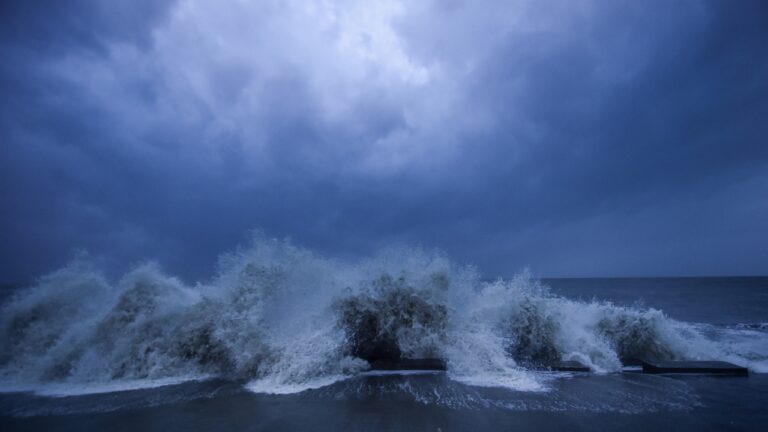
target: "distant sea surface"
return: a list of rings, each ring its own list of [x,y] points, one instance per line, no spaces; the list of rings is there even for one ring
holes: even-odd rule
[[[67,392],[72,380],[25,390],[8,388],[0,396],[0,431],[195,431],[200,430],[235,431],[327,431],[356,430],[416,431],[545,430],[624,431],[675,430],[708,431],[741,430],[768,431],[768,277],[719,277],[715,278],[640,278],[542,279],[556,297],[569,300],[556,305],[529,300],[543,314],[579,328],[590,329],[583,321],[595,312],[596,304],[612,303],[610,317],[628,311],[659,309],[665,318],[682,324],[718,347],[719,358],[740,363],[750,368],[749,377],[718,377],[702,375],[645,375],[636,371],[604,370],[598,373],[531,372],[509,385],[496,387],[489,379],[457,378],[450,373],[387,375],[364,372],[331,379],[306,389],[270,391],[270,381],[251,382],[246,379],[214,377],[158,381],[135,388],[76,382],[77,391]],[[552,335],[580,339],[582,330]],[[632,314],[616,318],[622,323],[642,315]],[[583,334],[583,344],[596,343],[591,334]],[[594,365],[600,366],[598,353]],[[6,286],[4,294],[14,291]],[[641,327],[636,336],[643,338]],[[530,376],[534,384],[525,384]]]
[[[768,277],[676,277],[674,278],[599,278],[545,279],[541,280],[557,293],[573,299],[589,300],[593,299],[606,300],[629,306],[642,305],[662,310],[671,317],[681,321],[727,325],[768,323]]]

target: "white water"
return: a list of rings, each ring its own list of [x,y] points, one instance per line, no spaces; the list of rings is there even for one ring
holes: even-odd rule
[[[290,244],[257,236],[250,247],[222,257],[217,275],[210,283],[188,286],[151,264],[139,266],[112,285],[91,265],[81,259],[45,277],[4,304],[0,318],[0,391],[32,390],[48,394],[68,394],[145,387],[195,378],[220,377],[247,379],[250,391],[269,393],[289,393],[320,387],[366,371],[367,361],[355,357],[355,349],[382,335],[392,339],[405,357],[438,357],[447,361],[449,378],[476,386],[501,386],[522,391],[545,391],[552,376],[534,371],[530,366],[558,360],[579,360],[602,373],[621,370],[621,357],[655,357],[661,359],[722,359],[767,372],[768,338],[765,329],[717,328],[678,322],[653,309],[620,307],[608,303],[575,301],[550,294],[547,288],[524,274],[509,280],[483,281],[472,267],[458,266],[439,253],[420,250],[390,250],[354,263],[331,260]],[[366,319],[376,319],[378,335],[362,334],[357,326]]]

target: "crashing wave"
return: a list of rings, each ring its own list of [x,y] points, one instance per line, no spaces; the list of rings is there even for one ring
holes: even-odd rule
[[[719,359],[755,364],[727,350],[695,326],[679,322],[654,309],[622,307],[605,302],[580,302],[557,296],[525,273],[510,280],[484,281],[473,267],[454,265],[440,253],[417,250],[389,250],[354,264],[323,258],[301,247],[256,235],[250,247],[222,256],[217,274],[209,283],[190,286],[163,273],[155,263],[138,266],[113,285],[83,258],[43,278],[5,303],[0,314],[0,380],[4,388],[38,388],[44,385],[153,382],[183,378],[222,377],[248,380],[253,391],[281,393],[323,386],[368,369],[370,360],[378,357],[443,358],[451,378],[478,386],[504,386],[520,390],[545,390],[547,379],[534,370],[558,360],[579,360],[598,372],[619,371],[623,359]]]

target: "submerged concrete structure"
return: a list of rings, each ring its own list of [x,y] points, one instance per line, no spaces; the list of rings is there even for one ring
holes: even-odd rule
[[[569,360],[567,361],[561,361],[557,362],[550,366],[550,369],[554,371],[569,372],[590,372],[591,370],[588,366],[578,361]]]
[[[440,359],[411,359],[401,358],[391,359],[379,359],[371,361],[370,360],[371,370],[378,371],[392,371],[396,370],[411,371],[419,370],[432,371],[446,371],[446,363]]]
[[[656,374],[666,374],[670,373],[677,374],[707,374],[730,375],[744,376],[748,375],[748,369],[731,363],[720,361],[661,361],[651,362],[643,361],[642,368],[643,373]]]

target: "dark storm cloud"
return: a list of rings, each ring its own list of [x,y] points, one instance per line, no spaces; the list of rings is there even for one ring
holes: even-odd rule
[[[3,5],[0,82],[2,92],[0,186],[5,209],[0,216],[0,271],[7,280],[24,280],[63,263],[78,248],[88,249],[117,267],[150,257],[188,278],[207,278],[217,255],[241,241],[247,229],[257,227],[335,255],[353,256],[393,242],[442,247],[459,260],[476,263],[487,274],[509,274],[525,266],[542,275],[765,274],[768,250],[767,221],[768,146],[764,145],[768,62],[768,9],[763,2],[689,2],[521,2],[381,3],[377,7],[344,3],[330,11],[272,3],[226,8],[208,3],[100,2],[11,2]]]
[[[84,50],[102,52],[107,49],[105,44],[115,40],[122,40],[145,46],[151,42],[149,30],[165,14],[171,2],[167,0],[152,1],[114,2],[110,4],[91,0],[53,1],[22,1],[12,0],[3,3],[0,15],[3,24],[0,31],[4,47],[15,46],[21,48],[27,48],[52,54],[65,54],[73,51]]]
[[[37,2],[9,1],[0,6],[0,52],[3,60],[0,69],[0,94],[2,98],[0,121],[0,188],[4,208],[0,218],[2,241],[0,248],[2,279],[6,281],[26,281],[58,264],[75,249],[89,247],[107,249],[126,227],[98,201],[86,196],[115,185],[114,176],[122,158],[120,147],[106,145],[122,139],[111,134],[109,119],[98,106],[90,105],[78,87],[50,72],[49,68],[55,60],[72,56],[105,56],[107,45],[116,41],[145,46],[149,43],[148,32],[161,17],[168,2],[127,2],[107,8],[105,3],[89,1],[61,2]],[[118,189],[105,195],[119,194]]]

